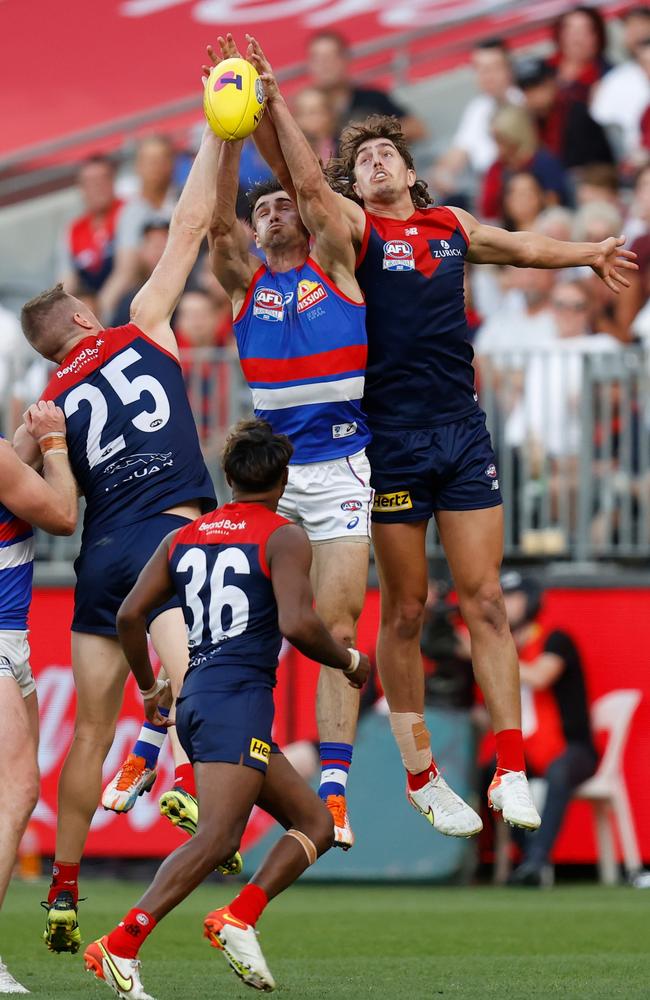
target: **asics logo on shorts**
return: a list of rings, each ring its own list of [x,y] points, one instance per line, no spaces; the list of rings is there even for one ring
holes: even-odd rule
[[[252,738],[250,743],[249,752],[249,756],[267,764],[269,763],[271,749],[269,744],[256,738]]]
[[[372,511],[379,512],[385,512],[393,510],[400,510],[411,509],[413,505],[409,491],[399,491],[395,492],[382,494],[376,493],[374,499]]]

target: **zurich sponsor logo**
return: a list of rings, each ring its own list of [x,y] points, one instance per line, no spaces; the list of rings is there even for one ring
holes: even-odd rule
[[[396,271],[413,270],[415,266],[414,254],[412,245],[405,241],[394,240],[384,243],[383,252],[383,270]]]
[[[434,241],[430,241],[430,245],[432,256],[437,259],[440,259],[448,257],[462,257],[462,251],[459,249],[451,247],[448,241],[441,239],[439,242],[440,246],[440,250],[434,246]]]
[[[259,287],[256,291],[254,296],[253,315],[261,320],[275,322],[281,322],[284,318],[284,297],[278,290],[264,287]]]
[[[361,510],[363,505],[362,505],[361,501],[352,499],[341,503],[341,509],[346,512],[355,512]]]

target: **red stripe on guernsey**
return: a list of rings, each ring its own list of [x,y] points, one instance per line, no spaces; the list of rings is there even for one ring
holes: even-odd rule
[[[140,329],[133,323],[121,327],[104,329],[90,336],[82,338],[66,356],[52,376],[41,398],[45,400],[54,400],[62,393],[85,379],[115,355],[137,339],[145,340],[179,365],[178,359]]]
[[[249,307],[257,282],[266,270],[266,266],[262,263],[253,275],[245,297],[241,306],[237,314],[234,318],[233,323],[237,323],[241,318]]]
[[[8,542],[25,535],[31,534],[32,529],[30,524],[23,520],[14,517],[9,521],[4,523],[0,523],[0,543]]]
[[[168,559],[171,557],[177,545],[219,545],[254,544],[258,546],[260,567],[266,576],[271,576],[265,557],[265,547],[269,537],[276,529],[293,523],[285,518],[271,511],[264,504],[256,503],[229,503],[181,528],[176,534],[169,548]]]
[[[332,280],[322,269],[314,259],[310,255],[306,262],[319,276],[332,291],[340,298],[351,305],[362,308],[365,307],[365,300],[357,301],[347,296]]]
[[[279,383],[294,382],[355,371],[364,371],[367,363],[367,345],[354,345],[349,347],[341,348],[310,355],[285,359],[251,358],[242,358],[240,363],[246,380],[250,383]]]
[[[360,249],[356,261],[356,269],[360,266],[366,255],[368,245],[371,231],[371,223],[368,215],[366,212],[364,232]]]

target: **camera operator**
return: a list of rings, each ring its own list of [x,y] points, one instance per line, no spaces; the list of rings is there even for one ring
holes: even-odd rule
[[[574,790],[596,771],[597,759],[590,726],[586,687],[580,654],[571,636],[562,630],[545,631],[538,621],[544,592],[535,580],[515,572],[506,572],[501,579],[508,620],[519,655],[522,690],[522,714],[526,762],[531,774],[546,779],[547,792],[539,831],[525,836],[522,863],[512,872],[508,884],[518,886],[539,886]]]

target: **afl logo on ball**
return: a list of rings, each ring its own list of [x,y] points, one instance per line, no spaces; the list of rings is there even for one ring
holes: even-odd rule
[[[383,270],[396,271],[413,270],[415,267],[415,263],[412,245],[405,241],[394,240],[385,243],[383,249]]]
[[[253,315],[262,320],[276,322],[281,322],[284,318],[284,302],[283,295],[275,289],[260,287],[255,293],[254,298]]]
[[[263,84],[259,77],[255,81],[255,95],[258,102],[261,106],[264,102],[265,98],[265,94]]]

